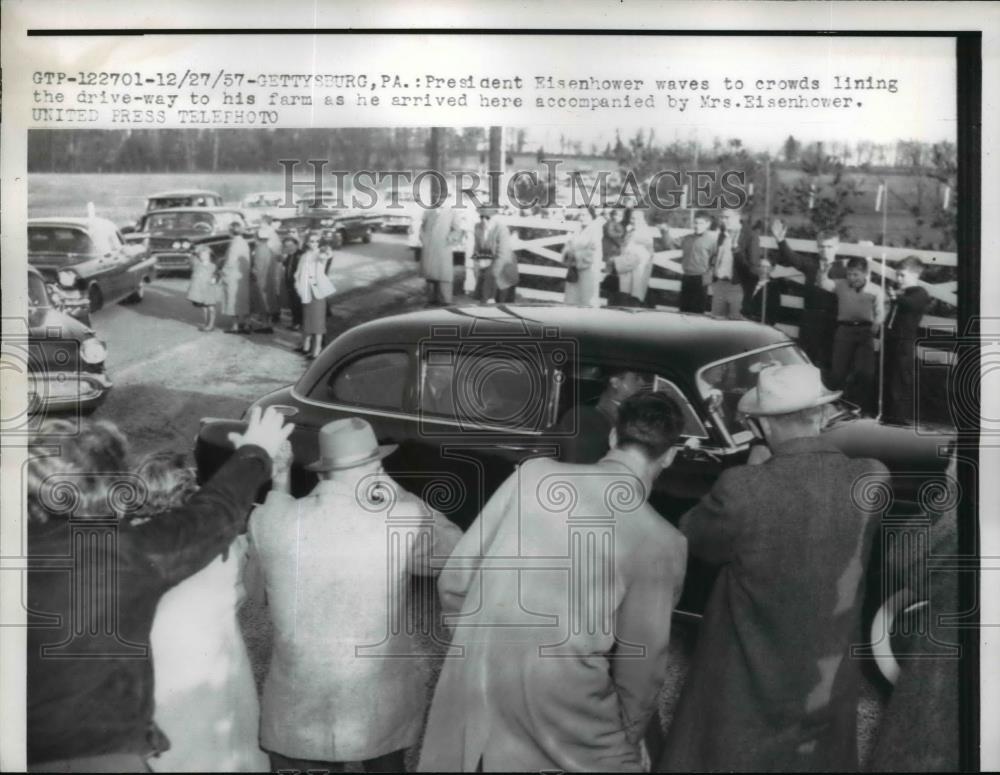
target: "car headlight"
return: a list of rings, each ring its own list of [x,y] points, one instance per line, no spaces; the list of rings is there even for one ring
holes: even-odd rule
[[[330,219],[323,219],[321,222],[321,226],[325,226],[327,227],[332,225],[334,220]]]
[[[175,241],[171,244],[172,249],[178,249],[180,248],[182,243],[179,241]]]
[[[107,353],[107,348],[100,340],[95,337],[89,337],[82,342],[80,348],[80,356],[83,361],[89,364],[96,364],[101,363],[106,359]]]
[[[191,242],[186,240],[182,240],[180,244],[180,248],[184,250],[187,250],[191,248]]]
[[[76,286],[78,277],[76,273],[70,270],[62,270],[58,272],[58,281],[60,286],[67,288],[72,288]]]

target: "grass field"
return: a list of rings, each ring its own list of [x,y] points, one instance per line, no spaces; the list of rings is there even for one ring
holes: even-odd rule
[[[97,215],[108,218],[120,226],[133,223],[144,210],[145,198],[152,193],[173,189],[196,188],[219,192],[227,204],[238,204],[246,194],[258,191],[281,190],[285,184],[280,170],[273,173],[204,173],[183,174],[165,173],[139,174],[121,173],[99,174],[92,173],[78,174],[35,173],[28,177],[28,217],[57,216],[86,216],[87,202],[93,202]]]

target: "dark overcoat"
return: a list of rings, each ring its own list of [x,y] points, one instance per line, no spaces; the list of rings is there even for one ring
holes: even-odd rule
[[[767,462],[727,469],[707,496],[681,519],[691,554],[721,566],[699,633],[694,661],[681,694],[658,769],[662,771],[760,771],[857,770],[856,727],[859,661],[850,657],[851,644],[860,643],[863,578],[878,517],[873,491],[887,485],[887,469],[875,459],[851,459],[820,438],[800,438],[781,443]]]

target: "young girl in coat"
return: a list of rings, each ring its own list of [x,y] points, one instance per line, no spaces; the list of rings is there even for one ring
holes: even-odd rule
[[[201,245],[196,248],[195,253],[191,260],[191,280],[186,298],[203,311],[203,323],[198,330],[205,332],[213,330],[216,316],[216,306],[220,300],[220,287],[217,283],[217,268],[212,258],[212,253],[210,247],[206,245]]]

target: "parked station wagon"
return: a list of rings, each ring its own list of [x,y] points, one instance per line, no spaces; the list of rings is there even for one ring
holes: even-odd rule
[[[46,281],[68,298],[75,297],[79,302],[66,307],[66,311],[89,323],[89,313],[98,311],[102,306],[124,300],[135,303],[143,299],[145,286],[155,278],[155,262],[147,256],[141,244],[127,243],[121,233],[111,221],[101,218],[51,217],[28,219],[28,264],[40,272]]]
[[[129,235],[129,239],[144,239],[149,255],[154,256],[158,272],[190,272],[194,246],[199,243],[209,243],[217,256],[223,254],[230,240],[229,227],[233,221],[239,222],[245,231],[248,227],[241,211],[229,208],[178,207],[146,213],[139,221],[138,232]]]
[[[580,308],[560,305],[499,305],[444,308],[388,317],[355,327],[339,336],[294,384],[260,398],[254,406],[275,406],[294,424],[292,490],[299,497],[310,490],[316,479],[301,467],[317,457],[317,432],[327,421],[356,415],[370,421],[382,443],[398,443],[399,449],[384,461],[387,472],[465,529],[500,483],[527,457],[556,454],[566,437],[556,428],[561,417],[581,404],[596,401],[609,374],[624,368],[653,374],[655,389],[671,394],[683,411],[684,427],[675,461],[656,482],[649,502],[673,524],[710,488],[723,469],[746,462],[754,435],[736,408],[742,393],[754,386],[762,365],[808,363],[808,357],[781,331],[761,324],[654,310]],[[951,441],[947,434],[918,434],[911,428],[886,425],[862,416],[855,405],[841,399],[829,405],[824,435],[848,455],[880,458],[892,471],[891,513],[909,517],[930,486],[943,484],[948,459],[938,449]],[[204,420],[194,450],[202,480],[208,478],[231,452],[226,434],[242,427],[237,420]],[[699,614],[706,603],[715,571],[692,558],[679,613]],[[866,612],[869,618],[888,595],[879,578],[881,563],[873,561],[867,586],[874,597]],[[434,398],[441,383],[449,387],[446,403]]]

